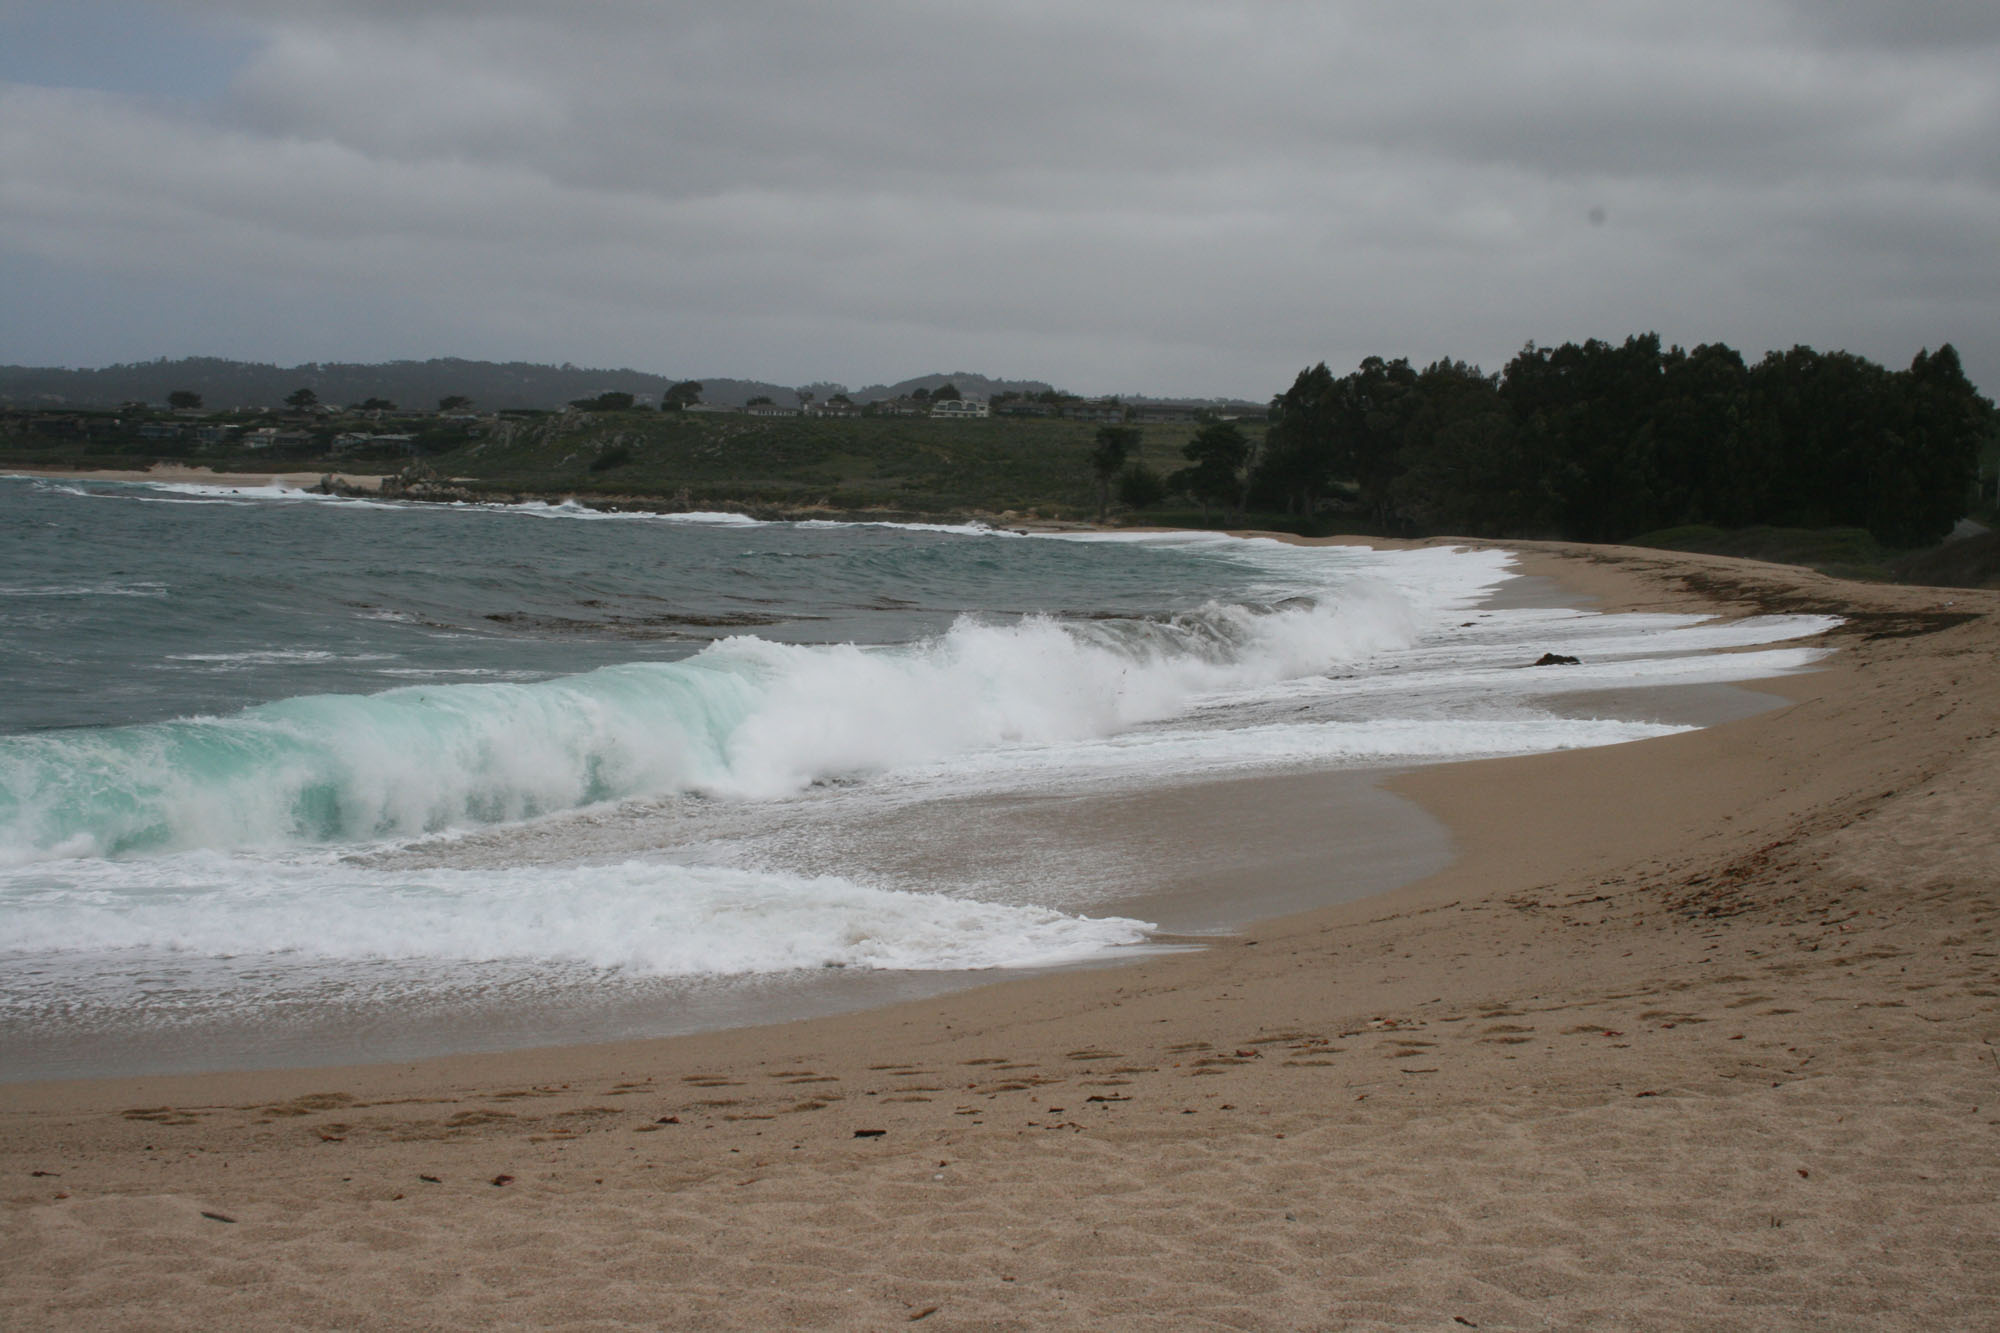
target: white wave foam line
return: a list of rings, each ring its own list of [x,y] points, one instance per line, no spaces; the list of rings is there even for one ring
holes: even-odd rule
[[[221,665],[265,665],[337,661],[351,663],[395,660],[392,655],[363,653],[343,655],[324,650],[292,649],[250,650],[233,653],[202,653],[168,654],[166,661]]]
[[[344,498],[285,484],[275,479],[260,483],[192,482],[149,480],[109,483],[113,485],[139,487],[171,494],[211,499],[242,500],[274,499],[316,501],[338,501]]]
[[[508,502],[458,502],[446,507],[456,510],[547,518],[592,521],[660,523],[718,527],[767,527],[767,522],[741,514],[724,511],[691,511],[667,512],[597,509],[575,500],[564,500],[558,502],[536,501]]]
[[[308,696],[255,707],[234,715],[145,726],[0,738],[0,857],[13,859],[406,836],[468,823],[505,822],[630,796],[699,791],[754,799],[780,796],[825,779],[860,777],[1009,744],[1085,741],[1174,715],[1195,699],[1225,689],[1255,688],[1409,642],[1416,630],[1407,607],[1391,599],[1358,597],[1338,607],[1302,607],[1266,614],[1224,605],[1169,622],[1096,622],[1068,627],[1043,619],[993,626],[964,619],[938,639],[893,650],[775,644],[749,636],[722,640],[683,662],[632,664],[542,683],[409,686],[370,696]]]
[[[161,583],[136,583],[124,585],[118,584],[30,585],[0,586],[0,597],[40,598],[103,597],[124,597],[163,598],[168,595],[168,585]]]
[[[1170,532],[1033,532],[1030,537],[1080,544],[1118,543],[1195,550],[1221,556],[1267,577],[1266,592],[1301,594],[1322,590],[1357,574],[1373,577],[1427,610],[1467,609],[1515,575],[1513,554],[1492,548],[1441,547],[1385,551],[1363,546],[1306,545],[1264,537],[1239,537],[1217,532],[1178,531]]]
[[[1807,671],[1824,659],[1829,650],[1799,647],[1757,651],[1622,658],[1543,668],[1526,665],[1516,655],[1505,662],[1433,667],[1413,663],[1405,669],[1330,681],[1299,680],[1284,688],[1280,698],[1372,703],[1399,696],[1450,695],[1475,704],[1610,689],[1658,686],[1739,684]]]
[[[0,898],[10,925],[6,952],[62,958],[142,950],[220,957],[313,960],[427,959],[458,963],[516,961],[610,969],[651,976],[720,976],[833,966],[923,970],[1039,967],[1067,963],[1143,942],[1152,926],[1132,919],[1078,917],[1051,910],[881,889],[841,879],[635,861],[608,866],[379,872],[338,865],[301,865],[198,853],[144,862],[72,862],[59,873],[0,877]]]
[[[1170,776],[1207,777],[1222,773],[1284,768],[1445,762],[1605,746],[1666,736],[1696,728],[1644,722],[1523,716],[1506,718],[1386,718],[1363,721],[1257,725],[1221,730],[1167,729],[1133,733],[1062,746],[1020,746],[983,753],[950,766],[914,767],[894,774],[895,781],[920,788],[948,782],[961,790],[1030,787],[1041,789],[1060,783],[1123,775],[1151,781]]]
[[[796,521],[793,527],[823,530],[865,527],[975,537],[1014,539],[1036,535],[1030,531],[999,528],[980,522],[952,524],[874,520],[836,520],[813,519]]]

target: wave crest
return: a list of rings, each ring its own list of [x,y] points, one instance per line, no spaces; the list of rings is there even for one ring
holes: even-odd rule
[[[1179,714],[1203,697],[1260,687],[1411,642],[1418,629],[1413,609],[1385,587],[1355,586],[1335,605],[1296,600],[1272,607],[1220,605],[1157,620],[1063,621],[1034,617],[1002,624],[962,617],[946,635],[898,648],[779,644],[747,635],[721,640],[682,662],[625,664],[555,681],[406,687],[372,695],[300,696],[221,717],[0,739],[0,854],[14,860],[381,839],[533,817],[613,799],[695,792],[749,799],[776,798],[821,781],[856,778],[1002,746],[1088,741]]]

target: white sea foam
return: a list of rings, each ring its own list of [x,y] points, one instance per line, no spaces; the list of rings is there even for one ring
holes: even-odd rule
[[[341,654],[324,650],[271,649],[224,653],[195,653],[169,654],[165,660],[213,665],[271,665],[312,663],[336,661],[354,663],[394,660],[391,655],[377,653]]]
[[[806,529],[874,528],[979,537],[1014,538],[1032,535],[1029,531],[998,528],[982,522],[950,524],[877,520],[845,520],[811,519],[798,521],[795,526]]]
[[[113,597],[163,598],[168,595],[168,585],[161,583],[138,582],[129,584],[56,584],[0,585],[0,597],[39,598]]]
[[[1419,629],[1408,606],[1393,597],[1357,594],[1336,605],[1304,605],[1267,613],[1223,605],[1164,622],[961,621],[938,639],[897,648],[778,644],[747,636],[720,640],[684,662],[630,664],[542,683],[411,686],[371,696],[308,696],[255,707],[234,715],[144,726],[0,738],[0,852],[18,860],[83,847],[96,854],[408,835],[464,823],[515,820],[605,800],[692,790],[762,800],[829,779],[851,779],[1009,744],[1085,742],[1168,717],[1216,690],[1249,690],[1408,643]]]
[[[1149,785],[1172,780],[1199,780],[1259,770],[1431,763],[1604,746],[1654,738],[1692,729],[1686,726],[1610,719],[1572,719],[1547,715],[1501,718],[1380,718],[1363,721],[1287,722],[1205,729],[1185,728],[1149,729],[1063,746],[1015,746],[986,751],[948,765],[912,766],[894,773],[890,781],[914,789],[1077,791],[1099,789],[1108,778],[1124,785]]]
[[[304,696],[217,717],[145,726],[0,738],[0,861],[404,837],[466,825],[522,820],[602,802],[689,792],[767,801],[821,782],[920,772],[940,781],[1146,767],[1157,775],[1226,767],[1482,755],[1601,743],[1653,734],[1629,723],[1595,725],[1527,715],[1532,695],[1640,684],[1752,679],[1809,665],[1814,649],[1717,652],[1817,633],[1825,618],[1788,616],[1719,624],[1690,617],[1598,617],[1569,612],[1472,613],[1466,609],[1507,573],[1506,556],[1490,552],[1331,553],[1268,542],[1225,547],[1255,561],[1274,606],[1218,605],[1160,620],[982,622],[964,617],[941,637],[895,648],[780,644],[745,635],[719,640],[685,661],[636,663],[539,683],[413,685],[370,696]],[[1547,645],[1588,658],[1580,667],[1522,670]],[[1229,540],[1199,535],[1139,539],[1185,545]],[[263,661],[257,654],[203,656],[203,661]],[[1345,572],[1329,593],[1329,566]]]
[[[287,484],[274,478],[262,483],[217,481],[213,482],[175,481],[147,479],[123,484],[142,487],[165,494],[210,499],[223,499],[245,501],[280,499],[285,500],[335,500],[341,498]]]
[[[892,647],[784,644],[739,635],[675,662],[640,662],[529,684],[495,668],[373,667],[384,677],[431,680],[370,695],[296,697],[229,715],[134,727],[61,730],[0,738],[0,965],[12,969],[0,1000],[45,1012],[201,1009],[204,985],[254,1005],[312,975],[363,996],[385,970],[413,986],[380,1003],[404,1004],[480,977],[702,977],[826,967],[937,969],[1036,966],[1140,945],[1145,923],[1065,915],[1078,891],[1015,867],[980,891],[905,893],[838,876],[772,872],[789,810],[823,800],[877,810],[968,792],[1088,792],[1254,771],[1445,760],[1647,740],[1684,727],[1551,715],[1546,697],[1640,686],[1747,681],[1810,667],[1824,650],[1801,641],[1834,623],[1825,617],[1601,616],[1565,609],[1491,610],[1480,605],[1512,570],[1499,551],[1319,549],[1209,534],[1034,534],[1036,540],[1188,549],[1241,567],[1242,600],[1167,617],[1098,620],[963,618],[932,640]],[[723,812],[729,830],[667,862],[631,829],[693,809]],[[331,659],[320,649],[182,653],[197,668],[313,666]],[[746,525],[738,516],[607,514],[573,505],[464,507],[539,517]],[[1013,534],[935,526],[970,543]],[[1582,659],[1576,666],[1531,667],[1548,650]],[[278,487],[250,502],[309,498]]]
[[[522,669],[424,667],[386,667],[375,669],[375,674],[388,677],[429,679],[466,678],[528,681],[546,679],[551,673]]]
[[[921,970],[1031,967],[1073,962],[1145,940],[1148,923],[876,888],[831,876],[811,877],[649,861],[534,869],[378,871],[325,861],[276,860],[203,852],[130,863],[83,862],[0,878],[0,900],[11,926],[2,954],[40,955],[103,971],[125,971],[116,955],[136,951],[221,957],[267,956],[299,962],[388,959],[565,964],[654,976],[715,976],[832,966]]]

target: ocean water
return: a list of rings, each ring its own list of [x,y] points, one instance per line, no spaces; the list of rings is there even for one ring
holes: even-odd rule
[[[423,506],[316,497],[281,489],[0,479],[0,1077],[380,1058],[562,1038],[634,1035],[771,1015],[835,970],[865,1003],[917,978],[1076,964],[1158,947],[1158,923],[1122,911],[1152,889],[1110,858],[1037,856],[1032,837],[1001,858],[882,854],[871,835],[942,847],[979,802],[1078,800],[1249,775],[1384,767],[1641,740],[1677,727],[1556,707],[1560,694],[1753,680],[1809,667],[1822,617],[1767,617],[1735,622],[1495,604],[1514,572],[1501,552],[1310,547],[1208,535],[1026,535],[980,528],[756,523],[726,515],[609,516],[572,506]],[[580,1027],[521,1020],[550,1010],[594,1015]],[[1575,668],[1525,669],[1550,649],[1583,659]]]

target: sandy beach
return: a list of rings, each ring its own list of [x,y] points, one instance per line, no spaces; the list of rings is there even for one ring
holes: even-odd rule
[[[232,487],[262,487],[276,485],[294,489],[312,489],[330,480],[350,491],[379,491],[384,478],[379,475],[326,471],[218,472],[207,468],[161,463],[142,470],[112,470],[0,466],[0,474],[63,480],[188,483],[209,486]]]
[[[1271,920],[1204,950],[1036,977],[810,1021],[658,1040],[360,1067],[0,1086],[0,1308],[18,1329],[1039,1328],[1930,1329],[2000,1327],[2000,675],[2000,593],[1843,583],[1801,570],[1652,551],[1526,543],[1522,567],[1614,610],[1807,611],[1845,615],[1824,669],[1757,685],[1784,705],[1705,730],[1627,745],[1417,770],[1390,784],[1450,831],[1450,864],[1392,892]],[[1311,876],[1281,841],[1288,824],[1310,843],[1318,784],[1217,783],[1202,827],[1257,831],[1206,871],[1218,894],[1236,877]],[[1139,840],[1172,810],[1135,806],[1118,836]]]

